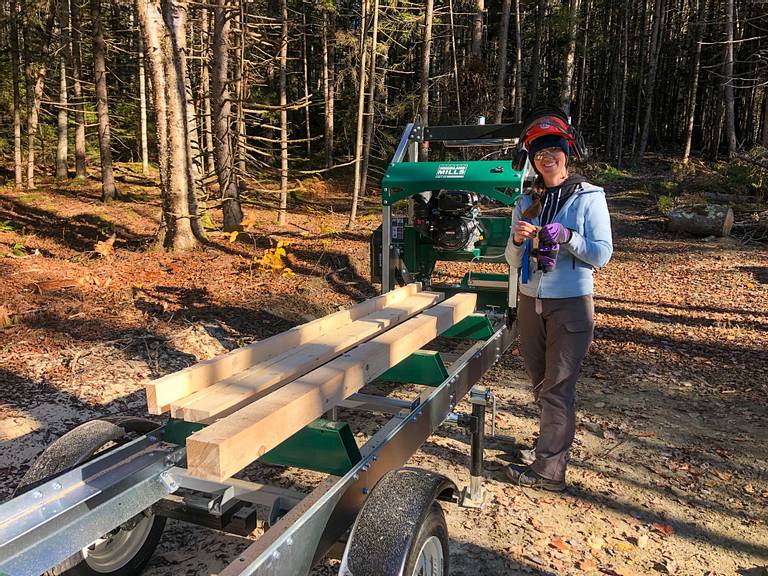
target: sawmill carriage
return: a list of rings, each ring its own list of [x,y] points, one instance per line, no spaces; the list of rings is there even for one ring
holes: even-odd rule
[[[521,125],[424,127],[417,122],[407,127],[382,182],[382,225],[371,241],[371,274],[383,288],[380,296],[152,382],[146,387],[150,413],[171,415],[164,424],[133,417],[104,418],[85,423],[58,439],[39,456],[23,479],[13,499],[0,506],[0,573],[12,576],[47,574],[123,576],[140,573],[160,540],[168,517],[244,536],[265,528],[258,539],[219,574],[226,576],[253,574],[293,576],[305,574],[328,553],[341,558],[340,575],[432,576],[448,574],[448,531],[439,501],[481,507],[486,407],[493,404],[492,393],[477,383],[513,342],[516,275],[508,272],[503,255],[511,224],[508,216],[492,213],[511,206],[526,184],[527,169],[497,155],[511,149],[520,133]],[[462,493],[451,479],[427,470],[403,466],[436,429],[443,424],[466,427],[471,439],[470,479]],[[316,471],[328,475],[309,494],[232,477],[255,461]],[[416,385],[411,398],[372,394],[363,387],[375,380]],[[442,261],[466,262],[469,270],[459,282],[437,284],[435,266]],[[356,420],[372,421],[370,414],[386,414],[385,422],[359,445],[352,430]],[[417,162],[420,143],[443,144],[446,161]],[[503,272],[473,272],[476,263],[500,263]],[[487,150],[492,159],[464,160],[467,151]],[[456,412],[457,403],[469,395],[471,413]]]

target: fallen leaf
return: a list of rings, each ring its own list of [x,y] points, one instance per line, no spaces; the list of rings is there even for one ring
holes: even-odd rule
[[[255,211],[251,211],[246,214],[245,218],[241,222],[242,227],[246,229],[258,223],[258,217]]]
[[[631,552],[634,548],[634,546],[630,543],[626,541],[619,541],[612,547],[616,550],[622,552]]]
[[[753,485],[750,482],[743,487],[743,491],[748,494],[754,494],[755,492]]]
[[[637,539],[637,546],[640,548],[645,548],[647,545],[649,541],[649,536],[646,534],[641,534]]]
[[[600,550],[604,547],[605,543],[604,539],[598,536],[588,536],[586,540],[587,545],[592,549],[596,550]]]
[[[719,478],[724,481],[728,481],[732,479],[732,474],[729,473],[716,470],[715,475]]]
[[[674,528],[670,525],[666,524],[654,523],[652,526],[654,530],[666,536],[674,534]]]
[[[585,559],[580,561],[577,565],[578,569],[582,571],[588,571],[597,569],[597,562],[591,559]]]
[[[232,231],[229,235],[229,243],[233,243],[237,238],[239,234],[239,231],[235,230],[236,231]]]
[[[6,306],[0,304],[0,328],[4,328],[9,327],[13,325],[13,320],[10,312]]]
[[[570,546],[566,543],[559,537],[554,537],[550,539],[549,545],[554,548],[561,551],[566,551],[570,550]]]
[[[99,241],[95,244],[94,251],[104,257],[110,256],[114,254],[114,248],[113,246],[116,238],[116,234],[114,232],[108,239],[103,241]]]

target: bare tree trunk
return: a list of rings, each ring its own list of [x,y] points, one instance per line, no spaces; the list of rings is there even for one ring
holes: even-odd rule
[[[429,126],[429,91],[432,35],[432,29],[434,6],[434,0],[426,0],[426,6],[424,20],[423,49],[422,52],[420,86],[420,114],[423,126]],[[419,156],[421,161],[426,161],[428,153],[427,143],[423,142],[420,148]]]
[[[536,0],[536,17],[534,27],[534,45],[529,74],[529,81],[527,93],[528,99],[528,107],[530,108],[537,104],[541,65],[541,52],[543,37],[544,20],[547,6],[547,0]]]
[[[334,130],[334,103],[335,91],[334,82],[335,50],[334,29],[332,25],[332,16],[329,12],[329,8],[324,4],[322,18],[322,49],[323,71],[324,121],[325,167],[329,168],[333,166]]]
[[[67,67],[69,63],[69,11],[68,0],[60,0],[59,9],[60,49],[60,77],[59,106],[57,128],[58,135],[56,165],[56,177],[60,179],[68,179],[68,167],[67,163],[68,153],[68,99],[67,76]]]
[[[572,93],[571,88],[575,65],[576,41],[577,28],[580,10],[580,0],[570,0],[569,30],[568,35],[568,45],[564,64],[563,81],[560,98],[561,106],[566,115],[570,116],[571,97]]]
[[[306,155],[309,160],[311,157],[311,137],[310,114],[310,96],[309,89],[308,66],[308,51],[306,14],[302,12],[303,27],[302,28],[302,37],[303,43],[302,47],[303,61],[303,84],[305,103],[305,107],[306,147]]]
[[[482,59],[482,51],[483,29],[485,6],[485,0],[475,0],[476,4],[472,24],[471,51],[471,59],[475,64],[479,64]]]
[[[244,6],[246,2],[240,1],[239,6],[238,22],[239,28],[239,36],[237,50],[237,66],[238,74],[236,84],[237,105],[236,112],[236,152],[239,176],[241,178],[245,177],[246,169],[246,131],[244,107],[244,103],[246,98],[247,88],[245,73],[245,51],[246,29],[247,24]]]
[[[363,146],[363,127],[365,100],[366,70],[366,59],[367,51],[366,40],[367,18],[367,8],[368,0],[361,0],[361,9],[359,45],[360,54],[358,79],[359,77],[358,100],[356,130],[354,163],[355,161],[353,196],[348,227],[352,226],[356,218],[357,209],[360,187],[361,166]]]
[[[516,72],[515,79],[515,109],[514,118],[516,123],[522,122],[523,105],[522,82],[522,77],[523,73],[522,66],[522,25],[520,10],[520,0],[514,0],[515,4],[515,32],[516,38],[515,61]]]
[[[686,119],[684,151],[682,161],[685,165],[688,163],[691,151],[696,109],[696,105],[698,88],[703,35],[705,27],[705,21],[707,4],[707,0],[698,0],[699,4],[699,8],[695,44],[694,56],[691,73],[691,84],[689,96],[688,114]]]
[[[85,114],[81,82],[82,73],[81,58],[81,37],[79,19],[79,11],[78,0],[70,0],[71,34],[71,45],[73,76],[73,92],[75,112],[75,158],[76,178],[82,179],[87,177],[86,164],[86,153]]]
[[[663,30],[664,10],[665,4],[664,0],[656,0],[654,18],[651,41],[651,58],[647,82],[647,99],[642,132],[638,149],[635,159],[636,164],[642,159],[646,151],[650,130],[650,126],[653,109],[653,103],[659,54]]]
[[[200,79],[203,103],[203,121],[204,137],[207,160],[206,162],[208,173],[215,171],[214,148],[212,121],[209,67],[211,63],[211,55],[210,51],[211,41],[211,18],[207,8],[202,8],[201,13],[201,18],[205,32],[205,39],[203,42],[203,48],[201,56]]]
[[[35,136],[38,130],[39,114],[43,94],[45,79],[47,72],[47,60],[49,49],[51,34],[55,20],[56,10],[56,0],[51,0],[48,7],[48,15],[44,31],[44,37],[42,45],[41,63],[38,69],[37,77],[32,95],[33,100],[29,106],[28,119],[28,147],[27,170],[27,186],[30,190],[35,188],[34,174],[35,168]],[[24,42],[27,46],[29,42]]]
[[[93,51],[95,88],[97,100],[97,107],[99,144],[102,180],[102,201],[110,201],[117,197],[114,178],[111,148],[111,140],[105,57],[106,45],[101,18],[101,9],[100,0],[90,0],[91,14],[93,26]]]
[[[379,0],[374,0],[374,7],[372,29],[372,38],[371,59],[369,71],[369,76],[368,109],[366,121],[362,170],[360,188],[362,197],[366,195],[368,168],[369,170],[370,154],[374,132],[374,114],[376,87],[376,53],[378,41],[378,24]]]
[[[735,99],[733,81],[734,55],[734,11],[733,0],[725,0],[726,12],[725,33],[726,39],[724,47],[725,102],[726,134],[729,156],[732,157],[736,155],[737,149],[737,141],[735,125],[735,116],[734,103]]]
[[[21,189],[23,185],[22,150],[21,117],[20,81],[19,70],[20,63],[17,19],[19,18],[18,8],[16,0],[11,0],[10,5],[10,42],[11,54],[13,101],[14,125],[14,159],[15,189]]]
[[[453,73],[456,91],[456,99],[458,119],[460,126],[463,122],[462,115],[460,83],[458,68],[458,58],[456,44],[456,38],[454,22],[454,13],[452,0],[449,0],[449,20],[451,37],[453,68]]]
[[[619,126],[617,132],[617,163],[618,167],[622,167],[624,138],[627,86],[628,77],[629,39],[629,33],[628,35],[630,6],[628,1],[625,5],[623,22],[621,23],[622,31],[622,63],[621,90],[619,106]],[[586,51],[584,55],[586,59]]]
[[[149,175],[149,162],[147,120],[147,98],[146,83],[145,60],[144,42],[140,31],[139,30],[138,63],[140,116],[140,138],[142,165],[142,175]]]
[[[232,146],[231,115],[231,103],[228,74],[228,52],[230,44],[230,15],[231,5],[228,0],[218,0],[214,6],[214,21],[212,67],[212,96],[213,120],[215,135],[215,153],[216,169],[223,205],[223,229],[229,231],[239,228],[242,216],[234,167],[234,158]]]
[[[583,34],[582,51],[582,57],[579,75],[578,85],[579,87],[577,105],[576,127],[580,129],[583,118],[583,114],[585,98],[586,86],[585,81],[588,53],[589,26],[590,18],[590,5],[588,1],[585,13],[585,22]]]
[[[189,165],[189,173],[190,177],[189,188],[194,200],[200,196],[202,188],[203,175],[200,161],[201,155],[197,125],[197,121],[190,77],[187,71],[187,32],[188,10],[187,0],[168,0],[165,9],[166,21],[173,31],[174,43],[173,47],[176,60],[176,76],[181,83],[179,87],[184,95],[185,109],[186,149],[186,159]],[[199,225],[196,204],[194,208],[190,207],[190,213],[194,215],[193,226]]]
[[[765,91],[764,98],[763,126],[762,133],[762,146],[768,149],[768,90]]]
[[[191,188],[190,163],[188,159],[188,137],[186,117],[185,71],[179,67],[180,57],[179,52],[180,40],[174,36],[178,32],[185,32],[176,20],[180,16],[176,8],[168,5],[162,6],[158,0],[136,0],[137,12],[143,35],[152,79],[153,98],[157,121],[158,160],[163,211],[163,227],[160,232],[159,240],[165,248],[178,251],[191,250],[198,246],[200,238],[195,233],[200,227],[192,223],[197,221],[195,201]],[[179,8],[186,11],[186,6],[182,4]]]
[[[504,108],[507,68],[507,46],[511,5],[511,0],[503,0],[502,5],[502,12],[499,36],[498,57],[498,65],[496,91],[496,102],[494,119],[495,123],[501,124]]]
[[[288,131],[287,108],[287,67],[289,34],[287,0],[281,0],[281,33],[279,83],[280,113],[280,180],[281,184],[280,191],[280,202],[278,218],[278,225],[285,225],[287,216],[288,176]]]

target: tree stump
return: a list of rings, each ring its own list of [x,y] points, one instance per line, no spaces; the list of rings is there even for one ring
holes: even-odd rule
[[[734,217],[732,209],[728,206],[707,204],[702,206],[684,207],[676,208],[669,213],[669,230],[688,233],[699,236],[728,236],[733,225]]]

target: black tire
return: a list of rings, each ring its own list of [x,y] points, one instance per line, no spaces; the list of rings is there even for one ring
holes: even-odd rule
[[[449,572],[449,546],[447,525],[443,511],[441,507],[437,502],[433,502],[430,510],[420,527],[416,537],[413,542],[407,557],[404,572],[404,576],[422,576],[424,575],[414,572],[420,559],[420,554],[426,542],[432,538],[436,538],[440,545],[442,553],[442,572],[443,576],[448,576]]]
[[[39,455],[22,479],[17,487],[14,495],[22,494],[60,474],[84,463],[114,446],[118,446],[128,441],[136,434],[144,434],[158,427],[157,423],[145,419],[130,417],[109,417],[83,423],[56,440]],[[93,570],[84,558],[82,553],[78,552],[55,567],[45,572],[43,576],[136,576],[150,559],[162,535],[166,521],[165,517],[156,516],[150,512],[152,523],[143,542],[134,555],[118,569],[106,572]]]

